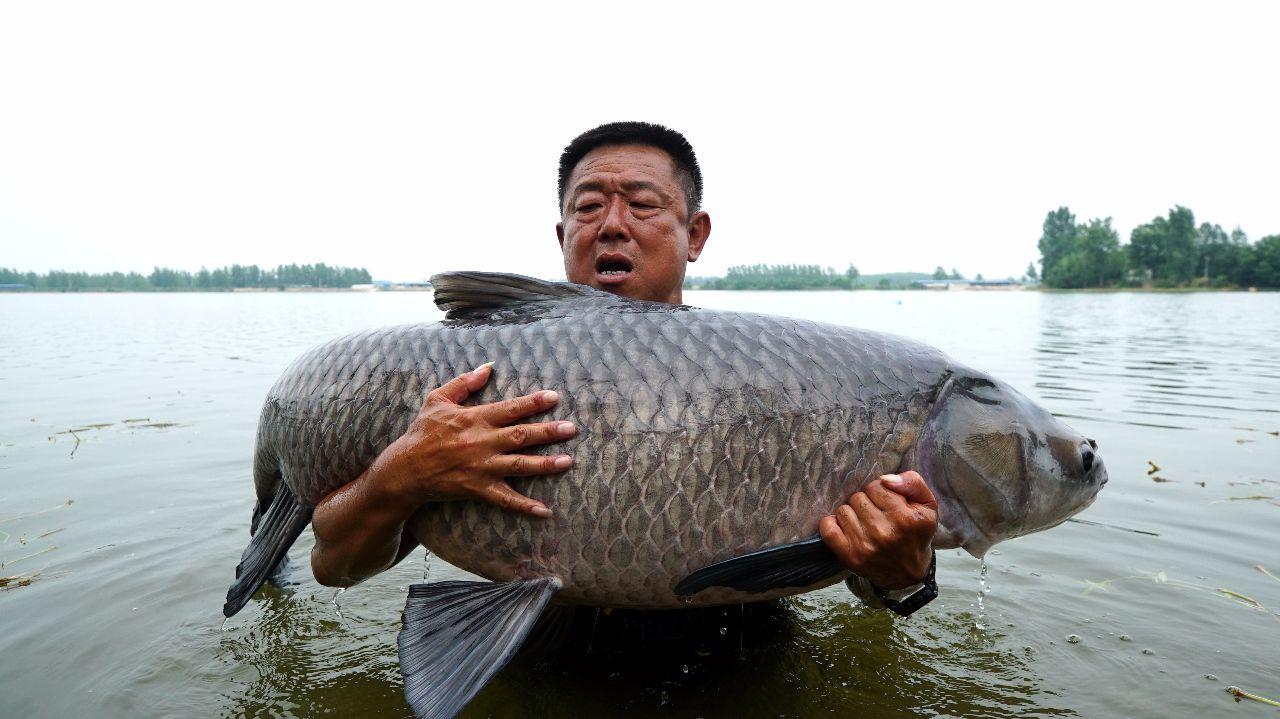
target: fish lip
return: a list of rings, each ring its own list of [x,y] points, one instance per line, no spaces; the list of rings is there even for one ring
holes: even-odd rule
[[[596,258],[595,267],[595,280],[603,285],[615,285],[623,283],[632,276],[634,269],[634,263],[631,258],[621,252],[603,252]],[[622,270],[621,274],[608,272],[608,270]]]

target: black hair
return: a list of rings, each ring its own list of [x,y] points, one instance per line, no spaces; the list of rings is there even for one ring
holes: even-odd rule
[[[665,151],[672,158],[676,176],[685,194],[688,217],[700,209],[702,197],[702,176],[694,150],[686,138],[677,131],[658,124],[634,121],[606,123],[583,133],[571,141],[561,154],[559,164],[559,206],[563,212],[568,181],[578,162],[591,151],[601,146],[632,144],[645,145]]]

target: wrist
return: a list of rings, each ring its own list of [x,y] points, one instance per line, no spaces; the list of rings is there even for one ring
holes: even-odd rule
[[[415,474],[403,465],[404,452],[398,451],[394,444],[382,453],[358,480],[373,509],[396,516],[403,520],[408,518],[420,506],[429,500],[422,488],[422,483],[415,480]]]
[[[931,558],[928,570],[922,582],[900,590],[886,590],[872,584],[871,588],[881,605],[899,615],[905,617],[936,598],[938,593],[936,582],[936,552],[931,552]]]

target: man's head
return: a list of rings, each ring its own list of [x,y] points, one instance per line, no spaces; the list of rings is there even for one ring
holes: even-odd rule
[[[563,220],[556,226],[568,280],[630,297],[665,302],[680,302],[686,262],[696,261],[710,233],[710,217],[700,209],[702,186],[701,173],[692,148],[682,134],[650,123],[626,122],[603,125],[578,136],[565,149],[560,159],[559,194]]]

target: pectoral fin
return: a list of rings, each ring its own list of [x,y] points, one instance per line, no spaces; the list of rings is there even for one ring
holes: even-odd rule
[[[398,638],[400,663],[406,698],[418,719],[444,719],[455,716],[518,650],[561,582],[553,578],[499,583],[456,581],[412,585],[403,615],[403,626]]]
[[[806,587],[836,575],[845,570],[819,536],[803,541],[771,548],[722,561],[697,570],[677,584],[674,589],[676,595],[688,597],[710,587],[725,587],[745,592],[760,593],[779,588]]]
[[[231,617],[246,605],[259,587],[274,573],[280,569],[290,548],[311,520],[312,508],[303,506],[284,482],[280,482],[269,506],[259,516],[255,516],[254,531],[249,544],[243,552],[240,563],[236,568],[236,580],[228,590],[223,610],[224,616]]]

